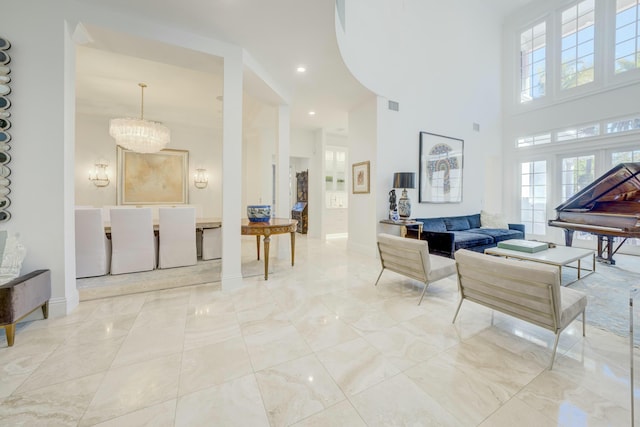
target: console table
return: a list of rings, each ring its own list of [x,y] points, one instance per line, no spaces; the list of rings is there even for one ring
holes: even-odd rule
[[[247,219],[242,219],[241,226],[241,235],[256,235],[257,260],[260,260],[260,236],[263,236],[263,241],[265,258],[264,263],[265,280],[268,280],[269,249],[270,245],[270,235],[290,233],[291,239],[291,265],[294,266],[295,254],[295,236],[297,220],[278,218],[271,218],[270,222],[251,222]]]
[[[421,221],[409,220],[402,220],[394,221],[389,219],[385,219],[380,221],[380,223],[392,225],[399,226],[401,227],[400,232],[400,237],[405,237],[407,233],[407,226],[416,225],[418,226],[418,240],[420,240],[423,229],[423,224]]]

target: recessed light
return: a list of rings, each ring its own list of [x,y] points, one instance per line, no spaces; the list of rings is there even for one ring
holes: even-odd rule
[[[296,69],[297,72],[300,73],[305,73],[306,71],[306,67],[302,66],[298,66]]]
[[[314,111],[309,111],[309,116],[315,116],[316,112]]]

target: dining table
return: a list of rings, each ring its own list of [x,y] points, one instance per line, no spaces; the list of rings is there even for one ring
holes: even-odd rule
[[[295,258],[295,234],[298,220],[283,218],[270,218],[269,222],[253,222],[246,219],[242,219],[241,224],[241,235],[255,235],[256,239],[257,259],[260,260],[260,236],[263,236],[264,258],[264,274],[265,280],[268,280],[269,252],[270,246],[270,239],[271,235],[283,234],[290,233],[291,251],[291,265],[294,266]]]
[[[205,217],[203,218],[196,218],[196,224],[195,229],[198,230],[217,228],[221,227],[222,223],[220,218]],[[109,237],[111,233],[111,225],[109,221],[104,221],[104,228],[105,232]],[[155,218],[153,220],[153,228],[156,233],[159,229],[159,219]]]

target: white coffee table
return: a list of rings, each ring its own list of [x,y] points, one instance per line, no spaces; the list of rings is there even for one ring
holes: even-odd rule
[[[497,247],[485,249],[485,254],[543,263],[559,267],[560,278],[562,281],[562,267],[577,268],[577,279],[562,285],[566,286],[574,282],[595,272],[595,251],[593,250],[562,246],[558,246],[534,253],[499,248]],[[581,260],[590,256],[592,260],[592,270],[582,268],[581,264]],[[577,262],[577,267],[570,266],[573,262]],[[585,275],[580,274],[584,271],[589,272]]]

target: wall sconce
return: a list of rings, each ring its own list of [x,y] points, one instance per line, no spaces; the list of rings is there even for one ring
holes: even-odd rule
[[[104,187],[110,184],[110,180],[108,174],[107,168],[109,164],[107,160],[100,160],[95,163],[93,170],[89,172],[89,179],[95,186],[100,187]]]
[[[203,189],[207,187],[208,183],[208,175],[206,169],[198,168],[197,170],[196,168],[196,172],[194,175],[194,186],[199,189]]]

